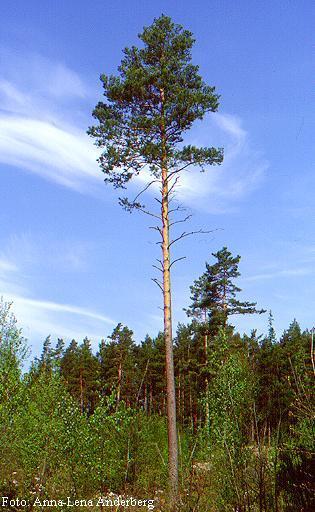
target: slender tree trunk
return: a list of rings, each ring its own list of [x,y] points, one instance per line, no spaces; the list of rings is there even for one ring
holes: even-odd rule
[[[209,427],[209,420],[210,416],[209,403],[209,383],[207,374],[208,368],[208,334],[209,333],[205,332],[204,337],[204,354],[206,369],[205,387],[206,401],[206,409],[205,413],[206,417],[206,425],[208,429]],[[206,320],[207,322],[206,309],[204,312],[204,323],[206,329]]]
[[[81,415],[83,412],[84,408],[83,391],[83,380],[82,373],[80,370],[80,405]]]
[[[183,425],[185,424],[186,414],[186,409],[185,402],[186,398],[185,391],[185,384],[186,386],[185,379],[185,374],[183,380],[182,398],[182,411],[181,413]]]
[[[164,331],[166,354],[167,415],[168,421],[168,450],[169,478],[171,505],[174,508],[178,492],[178,446],[176,424],[176,403],[173,352],[172,319],[171,299],[170,258],[169,218],[169,191],[168,172],[166,164],[166,150],[164,116],[164,91],[161,89],[162,119],[161,127],[162,147],[162,199],[161,203],[162,231],[162,250],[163,272]]]
[[[149,390],[150,388],[149,395],[149,414],[151,415],[153,410],[154,413],[153,404],[153,395],[152,382],[150,382],[150,386]]]
[[[122,362],[120,359],[119,363],[118,372],[118,377],[117,394],[117,409],[120,401],[121,393],[122,371]]]
[[[148,415],[148,403],[147,388],[147,384],[145,384],[144,387],[144,406],[145,414]]]
[[[178,414],[178,421],[181,422],[181,377],[180,372],[179,370],[178,381],[178,396],[177,400]]]
[[[191,376],[189,376],[189,405],[190,419],[191,429],[192,433],[194,429],[193,409],[192,395],[191,382]]]

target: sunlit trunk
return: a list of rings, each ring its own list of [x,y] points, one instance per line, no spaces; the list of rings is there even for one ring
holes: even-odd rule
[[[165,128],[163,119],[164,99],[164,91],[161,89],[162,119],[161,127],[162,145],[162,167],[161,171],[162,185],[161,211],[162,223],[162,249],[163,275],[164,331],[166,355],[166,376],[167,398],[168,438],[168,444],[169,452],[168,456],[169,468],[169,482],[170,488],[171,506],[175,505],[178,492],[178,448],[176,422],[176,406],[175,383],[174,372],[173,349],[172,322],[171,294],[170,261],[169,213],[169,192],[168,171],[166,165],[165,134]]]

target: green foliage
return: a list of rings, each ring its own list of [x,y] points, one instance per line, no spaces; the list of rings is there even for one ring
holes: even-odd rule
[[[97,401],[98,393],[100,387],[99,382],[99,374],[100,370],[97,358],[93,355],[90,342],[86,337],[80,346],[74,339],[63,353],[60,354],[61,349],[57,346],[54,354],[55,360],[54,364],[57,371],[59,370],[64,379],[67,388],[72,395],[79,401],[81,412],[91,413],[94,409]]]
[[[167,484],[167,458],[168,454],[166,418],[153,415],[149,417],[142,413],[135,415],[131,426],[129,442],[130,460],[128,471],[128,475],[129,483],[134,483],[139,493],[144,492],[148,495],[151,493],[153,488],[165,489]]]
[[[67,428],[67,417],[79,408],[71,399],[57,376],[51,376],[44,373],[35,378],[25,378],[20,389],[17,399],[18,405],[2,438],[3,445],[7,456],[3,470],[1,484],[4,490],[15,482],[15,491],[19,497],[23,495],[32,502],[33,497],[36,493],[46,496],[50,493],[57,494],[61,490],[66,489],[72,493],[74,488],[74,477],[68,464],[74,465],[73,458],[68,459],[66,448],[73,431]],[[78,425],[79,414],[71,426]]]
[[[0,463],[0,492],[13,498],[23,495],[32,503],[33,497],[82,496],[91,497],[112,492],[151,496],[158,490],[162,509],[167,507],[163,493],[166,487],[168,449],[166,420],[164,336],[148,337],[138,346],[134,341],[132,331],[119,323],[106,342],[101,342],[97,356],[93,354],[87,337],[80,345],[73,340],[67,348],[60,339],[54,349],[51,338],[46,338],[41,356],[23,377],[20,367],[25,353],[25,343],[7,304],[3,305],[1,319],[0,370],[1,383],[0,420],[2,457]],[[190,324],[178,326],[175,344],[176,387],[179,419],[180,477],[183,510],[205,511],[211,502],[211,511],[276,512],[294,512],[298,510],[312,510],[314,503],[312,481],[314,445],[314,396],[312,390],[314,378],[310,356],[310,332],[301,330],[295,319],[278,341],[270,327],[266,337],[258,336],[255,330],[248,336],[241,336],[221,327],[216,336],[210,337],[205,358],[205,332],[199,322],[193,320]]]
[[[206,263],[206,270],[199,279],[197,279],[191,287],[191,305],[186,311],[188,316],[192,316],[208,324],[208,331],[216,334],[220,326],[226,326],[229,315],[242,314],[260,314],[265,312],[265,310],[256,310],[256,303],[244,301],[239,301],[235,296],[242,290],[233,283],[240,275],[238,268],[240,260],[240,256],[233,257],[225,246],[220,251],[211,254],[217,261],[213,264]]]
[[[105,101],[98,103],[92,114],[99,124],[90,128],[88,133],[95,139],[96,143],[103,151],[99,159],[100,166],[105,175],[105,181],[112,184],[117,188],[125,188],[126,184],[146,168],[153,179],[160,179],[162,166],[174,173],[190,166],[198,166],[202,169],[207,165],[221,164],[223,157],[223,151],[212,147],[200,148],[190,145],[182,147],[183,133],[189,129],[195,120],[202,119],[207,112],[215,112],[218,107],[218,96],[213,88],[205,84],[198,72],[198,66],[191,64],[191,51],[194,41],[191,33],[173,22],[169,17],[162,15],[157,19],[138,36],[143,44],[141,48],[134,47],[124,49],[124,57],[118,70],[118,76],[101,75]],[[127,210],[133,207],[141,208],[141,204],[135,200],[131,203],[125,198],[120,202]]]
[[[235,353],[230,355],[226,361],[219,360],[209,363],[217,366],[217,372],[210,386],[208,399],[210,412],[210,437],[214,443],[224,446],[232,444],[241,446],[246,438],[246,433],[254,398],[254,385],[253,380],[247,360],[240,354]]]
[[[89,420],[89,425],[92,442],[91,449],[92,471],[96,488],[103,492],[108,490],[117,491],[123,487],[128,475],[128,467],[130,462],[129,445],[130,426],[133,416],[132,410],[128,409],[122,401],[117,407],[115,392],[107,398],[102,398],[98,406]]]
[[[0,300],[0,414],[4,403],[14,404],[16,394],[20,385],[21,366],[25,359],[28,353],[26,342],[17,326],[17,321],[11,310],[11,304],[4,302],[2,298]]]

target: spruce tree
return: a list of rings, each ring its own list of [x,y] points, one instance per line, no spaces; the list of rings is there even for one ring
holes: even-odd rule
[[[173,209],[179,211],[179,207],[170,208],[169,204],[182,172],[191,167],[200,167],[203,171],[207,165],[221,164],[223,156],[222,150],[211,147],[200,148],[190,145],[182,146],[183,135],[192,125],[195,120],[201,120],[207,112],[215,112],[218,107],[218,97],[213,87],[207,86],[199,74],[198,67],[191,63],[191,51],[194,41],[192,34],[163,14],[139,35],[143,47],[124,48],[124,56],[116,76],[101,76],[105,100],[98,103],[92,114],[99,124],[89,129],[89,134],[95,138],[96,145],[103,150],[98,162],[105,176],[105,182],[112,184],[115,188],[125,188],[130,180],[140,175],[147,180],[144,187],[132,201],[124,196],[120,200],[121,205],[130,211],[134,209],[140,210],[154,217],[159,222],[155,228],[161,237],[162,256],[161,261],[162,282],[155,280],[163,292],[164,310],[164,329],[166,352],[167,402],[169,446],[169,471],[171,495],[174,502],[178,485],[178,456],[176,426],[176,410],[172,334],[171,291],[170,271],[171,267],[170,248],[174,242],[188,235],[185,231],[178,237],[170,239],[170,227],[175,221],[170,218]],[[141,194],[153,186],[159,191],[158,201],[159,213],[149,211],[140,199]]]

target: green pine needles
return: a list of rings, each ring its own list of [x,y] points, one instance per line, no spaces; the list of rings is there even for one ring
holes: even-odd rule
[[[164,331],[166,353],[167,405],[169,452],[169,471],[171,503],[174,510],[178,488],[178,448],[176,422],[176,403],[173,356],[171,281],[170,277],[172,264],[170,250],[174,243],[193,233],[184,232],[178,237],[170,238],[170,229],[173,224],[186,221],[189,217],[171,222],[172,213],[182,211],[180,206],[169,208],[181,173],[191,167],[198,167],[203,171],[207,165],[221,164],[224,151],[211,147],[198,147],[183,144],[183,135],[196,120],[201,120],[207,112],[215,112],[218,107],[218,97],[213,87],[206,86],[198,72],[198,67],[191,63],[191,51],[194,41],[192,34],[179,25],[174,24],[169,17],[162,15],[149,27],[145,28],[139,37],[143,44],[141,48],[133,47],[124,49],[124,57],[118,70],[118,76],[101,76],[106,101],[99,102],[92,114],[99,123],[88,131],[102,151],[98,160],[106,182],[117,188],[124,188],[131,179],[141,174],[145,185],[132,201],[127,197],[120,198],[120,204],[128,211],[138,209],[158,219],[158,225],[153,227],[161,237],[162,258],[159,262],[163,281],[153,279],[163,293]],[[153,185],[158,192],[156,200],[160,208],[158,212],[147,210],[139,197]]]
[[[98,124],[90,128],[88,132],[96,141],[96,145],[103,149],[98,162],[105,175],[105,182],[110,183],[116,188],[124,188],[131,179],[146,169],[154,180],[161,181],[162,165],[167,167],[169,181],[174,180],[181,171],[191,166],[199,166],[203,171],[206,165],[220,164],[223,159],[223,150],[210,147],[199,148],[190,145],[182,146],[183,135],[192,125],[195,120],[201,120],[207,112],[217,111],[219,97],[215,92],[215,88],[205,84],[198,72],[198,66],[191,64],[191,51],[194,41],[191,33],[173,22],[169,17],[163,15],[157,19],[138,36],[143,44],[142,48],[133,47],[124,49],[124,57],[119,68],[118,76],[101,75],[105,101],[99,102],[92,113]],[[126,208],[141,207],[140,203],[123,198],[120,203]]]

